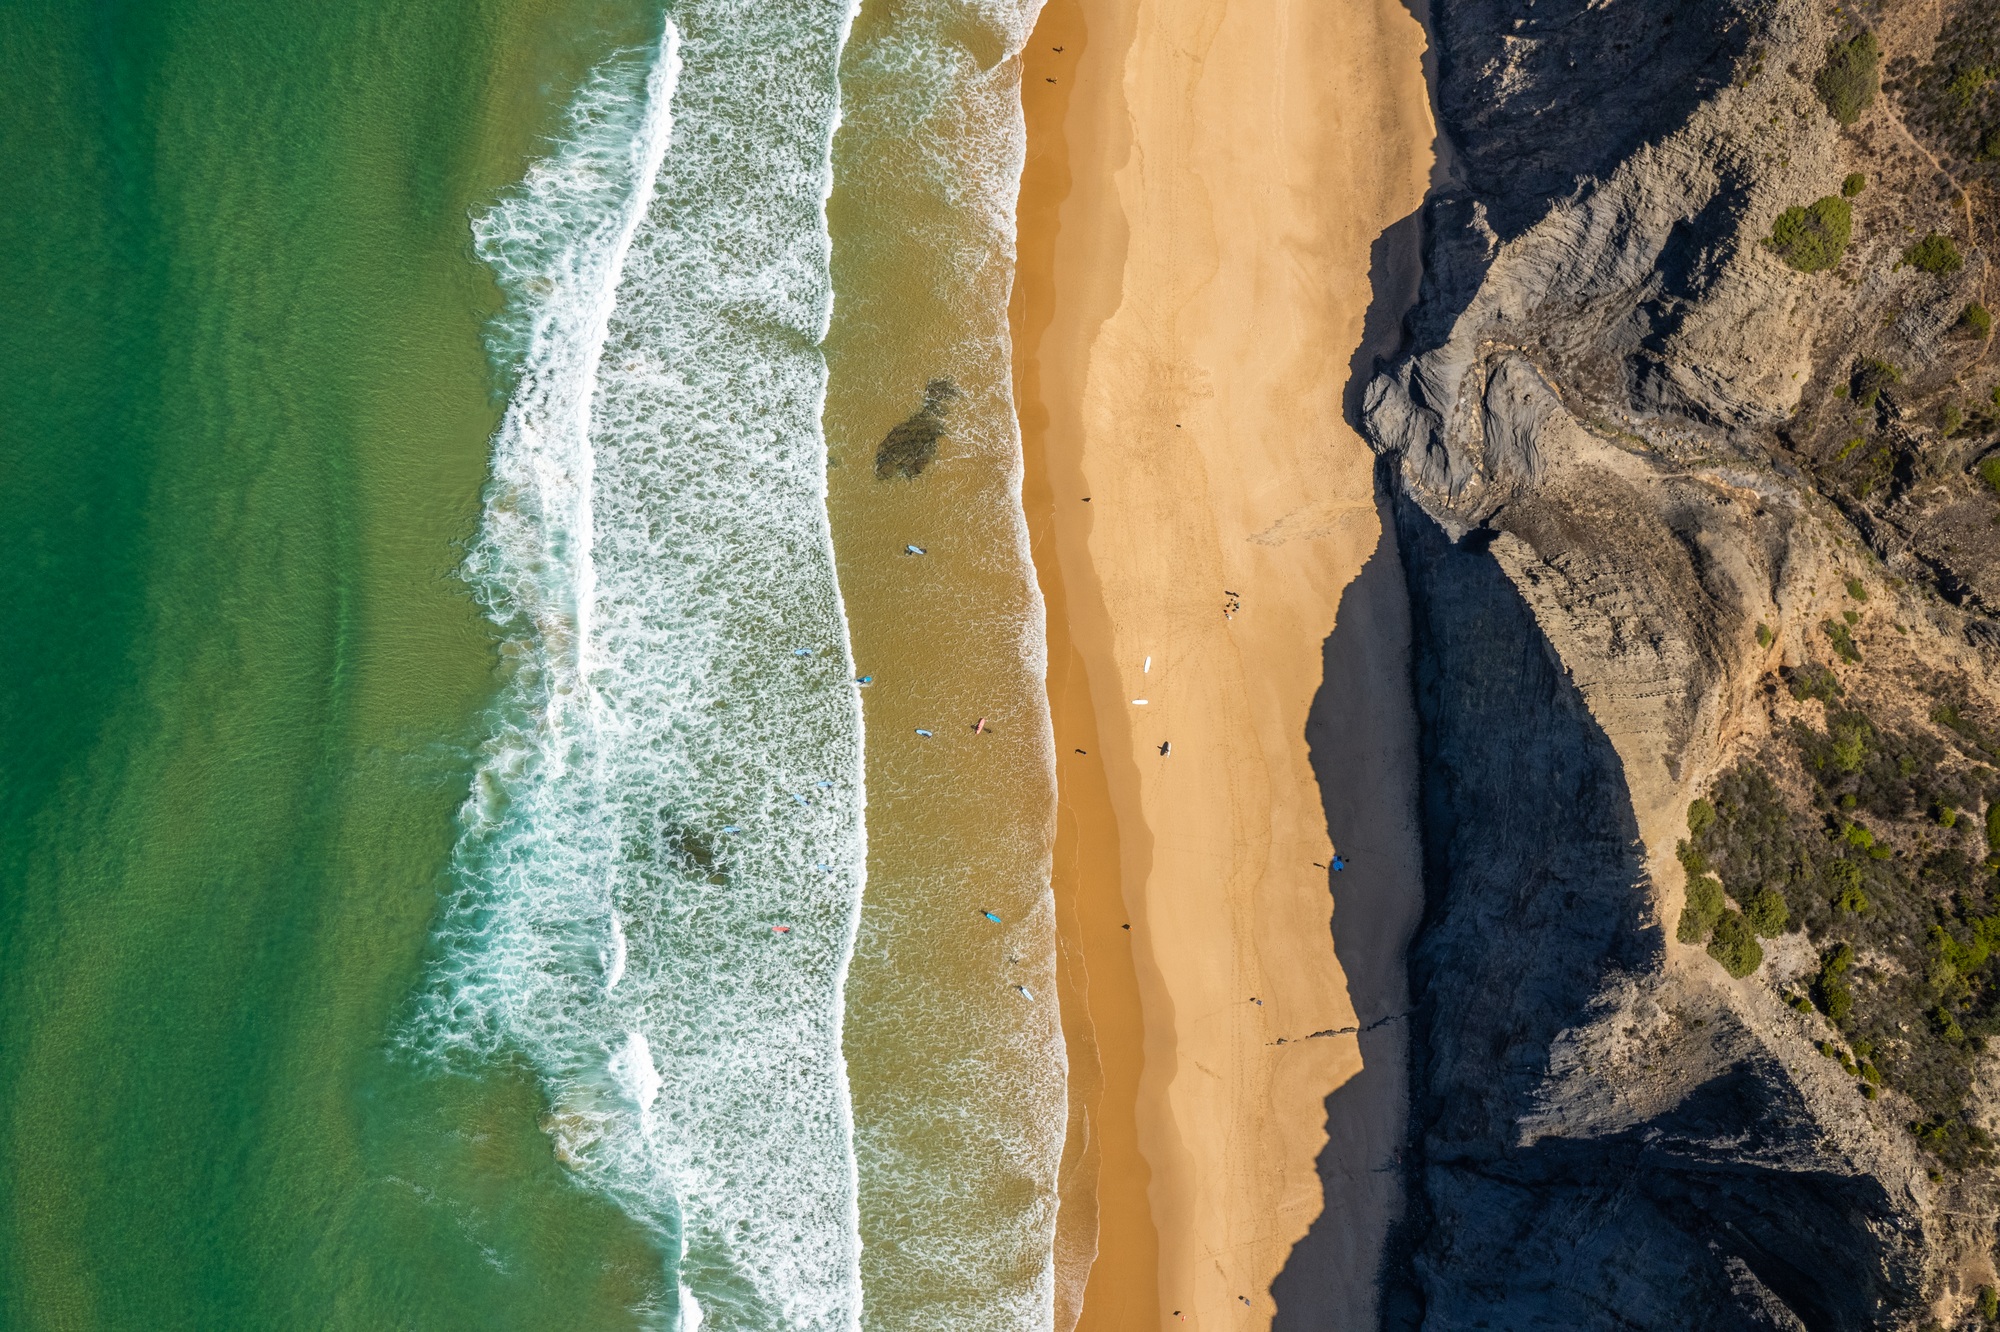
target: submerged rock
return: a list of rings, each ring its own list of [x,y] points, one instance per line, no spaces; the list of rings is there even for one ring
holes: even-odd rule
[[[936,457],[939,443],[945,432],[948,406],[959,394],[950,379],[938,378],[927,383],[923,406],[888,432],[878,449],[875,462],[875,473],[878,479],[886,480],[896,476],[914,480]]]

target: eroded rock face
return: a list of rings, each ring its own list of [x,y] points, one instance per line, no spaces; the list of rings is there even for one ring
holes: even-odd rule
[[[1405,352],[1368,385],[1365,425],[1390,474],[1416,625],[1428,902],[1416,945],[1410,1219],[1385,1275],[1390,1326],[1661,1329],[1914,1327],[1971,1300],[1964,1255],[1993,1237],[1945,1214],[1986,1182],[1935,1179],[1893,1094],[1870,1100],[1815,1048],[1823,1022],[1782,1003],[1774,965],[1739,981],[1672,936],[1682,893],[1674,854],[1691,796],[1771,723],[1762,700],[1777,667],[1826,657],[1820,619],[1849,552],[1870,540],[1909,602],[1896,629],[1984,689],[1992,684],[1991,631],[1975,598],[1947,605],[1936,552],[1887,538],[1912,523],[1913,488],[1865,489],[1817,448],[1848,404],[1834,393],[1878,329],[1907,364],[1951,368],[1948,318],[1975,288],[1894,268],[1904,229],[1866,219],[1842,269],[1796,273],[1761,242],[1780,211],[1831,193],[1886,130],[1871,120],[1845,134],[1821,108],[1810,82],[1841,20],[1812,4],[1592,5],[1445,0],[1437,14],[1442,114],[1456,175],[1427,205],[1426,276]],[[1884,432],[1885,447],[1964,460],[1982,446]],[[1951,207],[1906,190],[1897,219]],[[1956,483],[1943,508],[1980,503],[1976,488]]]
[[[1389,1325],[1434,1328],[1869,1328],[1918,1299],[1925,1282],[1924,1177],[1898,1127],[1868,1118],[1847,1079],[1829,1075],[1801,1019],[1768,995],[1740,994],[1670,966],[1623,761],[1540,622],[1561,614],[1560,594],[1538,611],[1516,583],[1534,557],[1496,558],[1478,536],[1456,542],[1407,499],[1397,528],[1416,604],[1419,713],[1424,723],[1424,816],[1430,900],[1411,963],[1417,999],[1411,1227],[1390,1271]],[[1617,682],[1617,657],[1579,637],[1569,652]],[[1658,677],[1660,654],[1642,645],[1645,668],[1626,683]],[[1686,689],[1674,688],[1659,708],[1689,716]]]

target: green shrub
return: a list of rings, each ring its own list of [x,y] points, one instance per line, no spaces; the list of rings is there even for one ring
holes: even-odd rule
[[[1839,656],[1852,663],[1860,663],[1861,655],[1846,625],[1837,623],[1829,619],[1822,622],[1822,629],[1826,633]]]
[[[1789,914],[1783,894],[1767,886],[1754,894],[1745,906],[1744,916],[1752,931],[1759,937],[1776,937],[1784,932],[1789,921]]]
[[[1825,63],[1815,76],[1814,87],[1832,117],[1842,126],[1854,124],[1872,102],[1880,84],[1881,48],[1872,31],[1864,30],[1849,41],[1830,45]]]
[[[1855,862],[1842,859],[1828,861],[1820,867],[1820,877],[1835,899],[1850,890],[1858,890],[1861,880],[1861,869]]]
[[[1776,640],[1774,634],[1764,623],[1760,622],[1756,625],[1755,638],[1760,648],[1769,649]]]
[[[1970,110],[1979,93],[1992,79],[1993,75],[1986,66],[1976,65],[1960,68],[1945,91],[1960,112]]]
[[[1975,335],[1982,338],[1990,335],[1992,327],[1992,314],[1980,303],[1975,301],[1969,304],[1961,314],[1960,324]]]
[[[1989,1323],[2000,1322],[2000,1292],[1996,1292],[1994,1286],[1982,1285],[1978,1290],[1976,1304],[1979,1315]]]
[[[1830,195],[1804,207],[1794,206],[1780,214],[1766,243],[1788,265],[1801,273],[1815,273],[1835,267],[1844,253],[1852,234],[1852,205],[1844,198]]]
[[[1823,735],[1801,725],[1796,732],[1806,747],[1809,766],[1819,774],[1823,782],[1834,775],[1860,772],[1870,752],[1873,728],[1864,714],[1850,710],[1828,711],[1827,731]],[[1842,794],[1840,802],[1842,808],[1852,808],[1853,791]],[[1840,832],[1847,835],[1849,827],[1843,823]]]
[[[1711,931],[1727,909],[1721,884],[1714,878],[1702,875],[1691,875],[1687,882],[1686,902],[1677,927],[1677,937],[1681,942],[1692,945],[1700,944],[1708,939]]]
[[[1855,956],[1852,946],[1843,941],[1823,955],[1820,971],[1813,984],[1813,998],[1818,1008],[1837,1024],[1845,1022],[1852,1012],[1853,1002],[1852,993],[1844,979],[1845,972],[1852,966]]]
[[[1932,232],[1906,250],[1904,257],[1906,262],[1926,273],[1939,276],[1959,271],[1963,266],[1963,258],[1952,237],[1936,232]]]
[[[1989,853],[2000,853],[2000,801],[1988,806],[1985,818],[1986,837]]]
[[[1978,155],[1981,160],[1991,161],[2000,160],[2000,130],[1990,131],[1985,135],[1979,147]]]
[[[1789,679],[1789,689],[1796,702],[1814,698],[1830,705],[1842,694],[1842,687],[1831,671],[1823,667],[1809,666],[1793,672]]]
[[[1858,196],[1864,192],[1867,186],[1867,179],[1865,174],[1857,172],[1850,174],[1844,178],[1841,189],[1842,196],[1850,199]]]
[[[1763,959],[1763,950],[1749,924],[1741,913],[1726,910],[1717,921],[1707,951],[1733,977],[1739,978],[1747,976],[1757,969]]]
[[[1859,578],[1848,578],[1845,582],[1845,590],[1851,599],[1861,602],[1865,602],[1870,598],[1865,585]]]
[[[1698,798],[1690,803],[1687,814],[1687,823],[1690,833],[1698,838],[1712,826],[1716,819],[1716,812],[1712,804],[1706,799]]]
[[[2000,454],[1995,454],[1980,461],[1977,466],[1977,473],[1990,489],[2000,494]]]
[[[1862,359],[1858,364],[1852,380],[1852,392],[1857,405],[1864,409],[1873,409],[1884,390],[1901,382],[1900,370],[1891,363],[1872,357]]]
[[[1940,429],[1943,436],[1949,439],[1958,432],[1964,421],[1963,412],[1956,402],[1948,402],[1943,407],[1940,418]]]

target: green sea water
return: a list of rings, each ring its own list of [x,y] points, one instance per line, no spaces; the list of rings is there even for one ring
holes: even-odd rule
[[[501,392],[480,337],[500,298],[471,248],[467,218],[519,177],[586,68],[613,47],[657,39],[658,14],[600,0],[352,0],[332,6],[184,0],[135,5],[16,0],[0,9],[0,571],[9,631],[0,664],[0,1319],[5,1328],[572,1328],[631,1325],[634,1310],[669,1298],[671,1273],[654,1239],[562,1174],[536,1121],[544,1103],[526,1072],[422,1077],[384,1055],[384,1038],[419,973],[494,672],[493,638],[454,570],[472,531]]]
[[[984,1329],[1046,1327],[1062,1097],[1047,876],[1051,767],[1004,321],[1021,138],[1017,60],[1034,0],[676,0],[667,23],[658,0],[354,0],[331,6],[188,0],[142,5],[0,4],[0,576],[10,632],[0,658],[0,1328]],[[891,480],[873,464],[879,441],[934,394],[943,433],[928,471]]]

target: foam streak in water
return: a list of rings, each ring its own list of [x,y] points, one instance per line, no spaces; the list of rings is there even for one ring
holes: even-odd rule
[[[856,924],[863,860],[860,722],[825,513],[822,337],[828,300],[824,203],[844,7],[721,2],[680,5],[658,51],[608,61],[578,98],[564,139],[474,230],[509,299],[494,344],[518,383],[497,438],[481,534],[465,570],[501,630],[510,679],[455,856],[459,883],[410,1035],[422,1052],[449,1060],[519,1051],[541,1072],[552,1107],[545,1124],[566,1164],[658,1232],[680,1271],[651,1314],[660,1323],[721,1329],[852,1329],[860,1306],[852,1128],[839,1046],[842,988]]]

